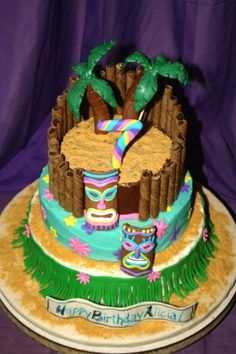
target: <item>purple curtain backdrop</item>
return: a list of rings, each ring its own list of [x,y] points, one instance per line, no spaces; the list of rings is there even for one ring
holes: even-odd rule
[[[118,45],[108,56],[106,61],[121,60],[128,54],[136,50],[144,51],[150,58],[161,52],[171,59],[180,59],[188,66],[192,79],[192,87],[184,90],[187,103],[187,116],[190,128],[190,142],[189,167],[194,177],[214,191],[235,214],[236,210],[236,119],[235,85],[236,71],[235,61],[236,55],[236,43],[234,37],[236,31],[235,12],[235,1],[203,0],[196,1],[160,0],[139,1],[125,0],[121,1],[91,0],[50,1],[0,0],[0,43],[1,47],[0,62],[1,77],[0,90],[1,107],[0,122],[2,128],[0,134],[0,192],[13,194],[38,177],[42,167],[46,162],[46,147],[45,133],[48,122],[44,120],[55,102],[55,98],[64,89],[73,64],[81,60],[86,60],[89,50],[96,45],[108,39],[117,39]]]
[[[106,59],[107,63],[113,60],[121,61],[134,50],[144,51],[151,58],[161,52],[171,59],[178,59],[188,66],[192,81],[191,88],[184,88],[187,117],[189,121],[189,168],[194,178],[210,188],[223,201],[233,214],[236,213],[236,45],[236,0],[230,0],[69,0],[0,0],[0,99],[1,103],[0,118],[0,206],[1,209],[16,193],[38,177],[42,168],[47,163],[46,136],[50,109],[55,103],[56,96],[62,92],[71,73],[71,66],[81,60],[85,60],[91,48],[108,39],[117,39],[117,46]],[[236,341],[236,311],[234,310],[218,328],[204,339],[186,349],[179,352],[182,354],[210,354],[230,354],[234,352]],[[0,319],[0,334],[2,354],[45,353],[53,352],[34,343],[18,330],[1,314]],[[18,340],[21,345],[14,345]]]

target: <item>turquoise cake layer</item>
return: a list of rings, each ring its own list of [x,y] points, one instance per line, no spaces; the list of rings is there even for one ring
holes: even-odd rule
[[[189,173],[187,172],[184,183],[180,190],[178,197],[171,207],[168,207],[166,212],[160,212],[156,219],[149,218],[146,222],[138,221],[138,214],[128,214],[120,215],[118,225],[115,229],[109,230],[94,230],[92,234],[88,234],[84,226],[86,222],[84,217],[80,218],[76,218],[72,213],[67,211],[60,206],[57,200],[55,200],[49,190],[49,184],[48,167],[45,166],[39,179],[39,195],[43,219],[47,228],[60,244],[69,249],[75,250],[79,248],[83,255],[94,260],[109,261],[119,261],[120,257],[121,239],[123,235],[122,226],[127,223],[132,226],[137,227],[143,227],[156,226],[156,240],[155,253],[159,252],[165,249],[181,236],[186,229],[191,215],[192,179]]]

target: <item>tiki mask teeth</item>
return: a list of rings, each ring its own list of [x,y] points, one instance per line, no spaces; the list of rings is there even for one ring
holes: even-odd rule
[[[149,267],[150,263],[150,260],[144,255],[140,254],[139,258],[137,258],[135,254],[132,252],[125,257],[124,256],[123,262],[122,262],[125,267],[129,269],[136,268],[140,270],[145,270]]]
[[[108,219],[113,217],[113,214],[112,213],[108,214],[101,215],[93,213],[91,213],[91,217],[94,218],[104,218]]]
[[[118,215],[115,209],[112,208],[103,210],[93,208],[89,208],[86,212],[86,218],[87,222],[93,225],[108,225],[116,223],[116,222],[118,219]]]

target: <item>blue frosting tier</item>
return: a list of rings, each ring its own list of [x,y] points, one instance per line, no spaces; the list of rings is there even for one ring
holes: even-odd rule
[[[46,165],[42,172],[39,181],[39,195],[44,222],[47,228],[60,244],[69,249],[72,249],[76,253],[92,259],[104,261],[117,261],[120,259],[121,239],[123,235],[122,228],[123,224],[127,223],[135,227],[144,227],[154,225],[157,227],[155,253],[162,251],[181,236],[187,227],[191,212],[192,179],[189,173],[186,174],[185,181],[181,189],[178,197],[171,207],[164,212],[160,212],[157,219],[149,219],[145,222],[139,221],[136,214],[128,215],[121,215],[119,221],[118,225],[114,230],[98,231],[94,230],[92,234],[88,234],[84,228],[85,222],[84,217],[80,218],[76,218],[73,214],[63,209],[49,191],[49,183],[48,168]]]

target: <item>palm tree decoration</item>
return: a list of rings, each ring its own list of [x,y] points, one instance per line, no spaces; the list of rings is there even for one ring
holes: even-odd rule
[[[110,115],[107,103],[114,108],[117,106],[117,103],[112,90],[109,84],[104,80],[97,77],[94,72],[94,68],[97,63],[116,43],[116,41],[112,40],[104,43],[92,49],[89,55],[87,63],[80,63],[73,66],[72,69],[77,73],[79,77],[78,79],[69,91],[67,96],[69,105],[74,115],[74,119],[78,121],[80,117],[80,109],[83,97],[86,94],[88,100],[91,106],[94,118],[95,128],[98,120],[103,120],[110,119]]]
[[[134,82],[131,86],[127,93],[126,98],[124,105],[123,116],[128,118],[137,119],[138,117],[138,113],[141,109],[145,107],[147,103],[151,100],[158,90],[157,77],[159,75],[170,78],[174,79],[178,79],[182,84],[186,85],[189,83],[189,79],[187,71],[181,63],[177,61],[172,62],[167,60],[162,54],[157,55],[154,60],[150,60],[146,55],[141,52],[137,51],[131,55],[127,58],[126,57],[125,63],[138,62],[141,66],[143,70],[139,70],[139,74]]]

